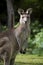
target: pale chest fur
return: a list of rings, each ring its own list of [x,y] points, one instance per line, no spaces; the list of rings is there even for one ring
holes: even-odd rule
[[[15,31],[15,35],[17,39],[19,46],[21,47],[26,40],[27,40],[29,33],[29,25],[20,25]]]

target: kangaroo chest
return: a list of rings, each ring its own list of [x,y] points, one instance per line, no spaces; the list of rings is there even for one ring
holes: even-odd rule
[[[23,47],[22,46],[25,42],[28,37],[28,31],[29,33],[28,26],[23,25],[25,26],[20,27],[15,30],[15,35],[19,45],[19,47]]]

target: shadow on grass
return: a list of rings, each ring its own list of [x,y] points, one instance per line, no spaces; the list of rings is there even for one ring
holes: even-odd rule
[[[15,65],[43,65],[43,63],[28,63],[20,62],[16,62]]]

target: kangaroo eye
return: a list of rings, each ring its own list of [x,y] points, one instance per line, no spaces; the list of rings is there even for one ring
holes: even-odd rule
[[[29,18],[29,16],[26,17]]]

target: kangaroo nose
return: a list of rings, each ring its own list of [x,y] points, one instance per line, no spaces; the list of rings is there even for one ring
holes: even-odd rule
[[[24,22],[27,23],[27,21]]]

